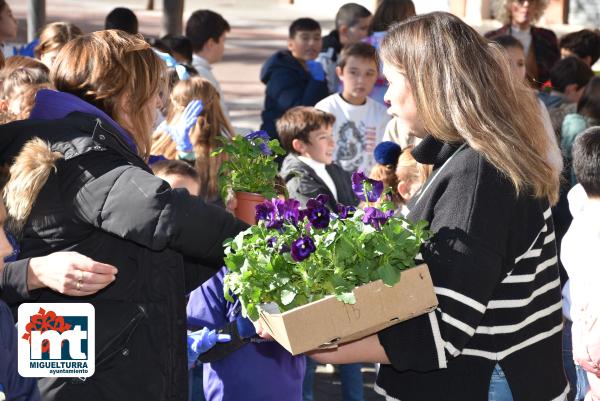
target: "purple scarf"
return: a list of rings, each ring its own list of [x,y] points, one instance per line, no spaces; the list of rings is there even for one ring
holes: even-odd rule
[[[137,153],[137,148],[132,138],[120,125],[104,112],[98,108],[76,96],[66,92],[61,92],[53,90],[43,89],[37,92],[34,106],[32,110],[29,118],[34,119],[51,120],[64,118],[72,112],[79,112],[91,114],[108,122],[115,128],[134,153]]]

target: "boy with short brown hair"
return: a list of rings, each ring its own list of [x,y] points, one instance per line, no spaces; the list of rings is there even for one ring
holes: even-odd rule
[[[316,108],[333,114],[337,118],[333,128],[335,141],[334,160],[348,172],[362,171],[367,173],[376,164],[372,153],[376,145],[383,140],[385,128],[390,118],[384,105],[368,97],[377,80],[379,68],[379,62],[375,47],[366,43],[356,43],[343,50],[336,71],[343,85],[342,92],[331,95],[316,104]]]
[[[338,203],[346,205],[357,205],[358,201],[352,189],[350,174],[333,162],[333,154],[334,144],[332,132],[332,127],[335,121],[335,116],[311,107],[303,107],[299,106],[288,110],[277,122],[277,129],[282,145],[289,153],[284,160],[281,168],[280,175],[285,182],[290,198],[298,199],[304,206],[310,198],[315,198],[321,194],[327,195],[329,199],[327,205],[334,211]]]

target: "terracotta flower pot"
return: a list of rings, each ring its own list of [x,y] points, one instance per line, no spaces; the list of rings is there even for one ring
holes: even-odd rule
[[[235,216],[239,219],[251,225],[256,224],[255,214],[256,212],[255,207],[259,204],[265,201],[265,198],[261,195],[255,193],[243,192],[237,192],[235,193],[237,204],[235,211]]]

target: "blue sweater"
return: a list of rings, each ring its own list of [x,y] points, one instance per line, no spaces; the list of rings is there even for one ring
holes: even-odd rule
[[[267,131],[272,138],[277,138],[277,133],[275,125],[276,120],[292,107],[299,106],[313,106],[328,95],[327,81],[315,81],[305,68],[288,50],[277,52],[266,61],[261,70],[260,79],[266,86],[265,102],[262,114],[262,122],[261,129]]]
[[[14,401],[37,401],[41,399],[37,388],[36,378],[23,378],[18,374],[17,353],[17,334],[11,312],[6,304],[0,300],[0,399],[3,392],[7,400]]]

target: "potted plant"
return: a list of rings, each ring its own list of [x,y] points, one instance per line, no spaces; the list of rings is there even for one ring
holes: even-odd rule
[[[327,199],[324,194],[308,201],[306,209],[300,208],[299,201],[292,199],[274,199],[261,203],[256,209],[258,224],[251,227],[226,243],[225,263],[229,271],[224,280],[225,297],[236,296],[240,299],[244,315],[256,321],[264,304],[273,304],[279,314],[332,296],[349,305],[356,303],[355,288],[381,279],[385,286],[391,287],[398,283],[402,271],[415,266],[414,257],[418,254],[421,244],[431,235],[426,228],[427,222],[422,221],[412,224],[401,217],[394,216],[391,202],[379,200],[383,195],[383,183],[369,179],[361,173],[355,173],[352,178],[354,191],[365,204],[364,209],[341,205],[333,212],[325,206]],[[376,202],[381,202],[379,208],[372,205]]]
[[[256,131],[243,136],[234,136],[230,141],[223,144],[214,154],[226,153],[226,157],[220,168],[220,183],[223,199],[228,199],[233,192],[235,198],[235,216],[250,224],[255,224],[255,207],[266,199],[274,198],[277,194],[276,187],[276,178],[278,173],[277,156],[285,154],[277,139],[271,139],[265,131]]]

